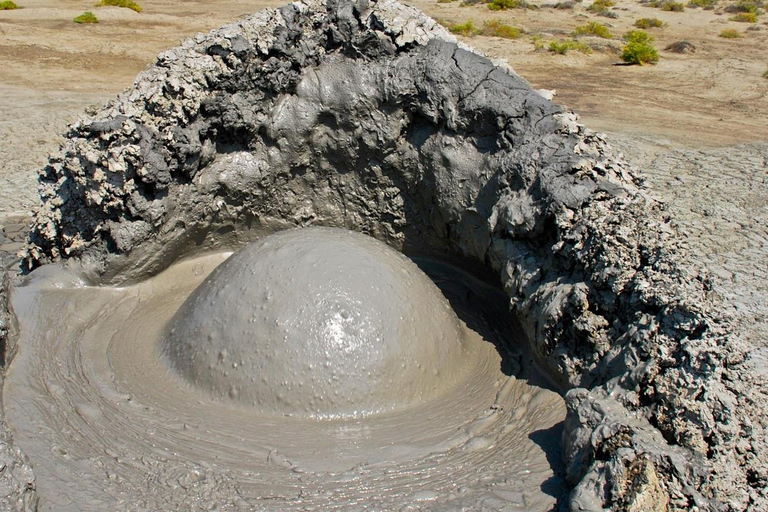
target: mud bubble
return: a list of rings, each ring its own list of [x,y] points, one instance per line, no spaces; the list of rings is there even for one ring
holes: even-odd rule
[[[219,266],[183,305],[175,316],[162,348],[171,364],[188,381],[214,395],[253,405],[263,412],[302,414],[317,417],[349,417],[401,409],[445,393],[465,377],[475,353],[463,334],[458,317],[433,282],[410,260],[385,244],[367,236],[335,228],[307,228],[278,232],[246,247]]]

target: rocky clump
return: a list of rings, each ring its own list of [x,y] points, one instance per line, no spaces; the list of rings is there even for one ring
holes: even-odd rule
[[[571,508],[643,509],[650,502],[675,510],[760,507],[766,503],[759,488],[766,443],[750,428],[749,410],[738,407],[746,392],[742,379],[743,350],[709,299],[707,277],[679,266],[674,255],[680,241],[663,206],[644,194],[642,181],[599,137],[578,124],[574,115],[536,94],[523,79],[459,45],[433,21],[392,1],[306,1],[258,14],[161,54],[155,66],[138,77],[133,88],[93,116],[73,125],[61,154],[53,158],[40,179],[44,203],[31,233],[25,263],[28,269],[63,258],[80,258],[95,283],[137,280],[161,270],[182,254],[248,241],[258,231],[315,223],[363,231],[402,249],[438,253],[490,268],[498,274],[540,363],[570,392],[566,439]]]

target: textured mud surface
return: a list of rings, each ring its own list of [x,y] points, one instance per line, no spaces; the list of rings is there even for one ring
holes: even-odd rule
[[[741,341],[722,314],[708,277],[675,255],[687,249],[665,208],[643,192],[643,184],[600,138],[577,124],[573,115],[537,96],[522,79],[449,42],[451,38],[428,20],[393,4],[299,4],[255,16],[164,53],[129,93],[93,117],[73,127],[65,151],[49,165],[44,181],[45,205],[37,217],[26,264],[32,266],[62,258],[81,257],[94,283],[137,281],[170,265],[179,255],[248,241],[257,229],[318,223],[364,231],[397,247],[461,258],[497,273],[524,328],[532,353],[569,391],[565,450],[572,507],[644,509],[646,503],[668,503],[672,509],[765,507],[765,443],[759,408],[764,398]]]
[[[187,382],[219,399],[235,401],[268,413],[323,418],[359,417],[410,407],[448,392],[464,379],[480,349],[468,343],[455,312],[435,284],[412,261],[375,239],[346,230],[316,227],[283,231],[254,242],[226,261],[190,296],[176,313],[162,344],[167,361]]]
[[[391,385],[389,397],[399,410],[340,420],[312,417],[293,405],[324,389],[310,384],[313,352],[293,353],[290,344],[285,348],[309,382],[295,389],[263,383],[268,400],[282,394],[287,399],[278,412],[205,393],[178,375],[161,355],[169,320],[205,277],[228,256],[225,252],[179,263],[157,276],[128,287],[82,287],[75,265],[63,270],[53,265],[41,269],[13,291],[12,302],[19,315],[21,349],[9,371],[5,388],[6,418],[15,431],[15,439],[34,465],[41,510],[127,510],[137,506],[151,510],[307,510],[347,510],[360,504],[388,511],[412,507],[434,510],[478,506],[546,511],[552,508],[564,486],[559,436],[565,409],[561,395],[534,383],[510,331],[499,330],[498,314],[484,304],[497,302],[500,293],[433,261],[433,275],[464,320],[462,335],[473,354],[465,360],[460,382],[438,382],[443,394],[422,397],[417,404],[396,403],[398,385]],[[243,340],[237,340],[216,367],[227,366],[235,377],[233,361]],[[325,375],[345,366],[345,354],[336,351]],[[327,385],[328,390],[350,387],[341,373],[340,382]],[[265,373],[255,370],[253,376],[275,376],[272,366]],[[321,406],[344,412],[343,408],[323,400]],[[415,373],[406,367],[400,372],[404,380]],[[255,352],[266,348],[257,340],[253,340]],[[283,353],[271,361],[280,367]],[[362,385],[376,389],[377,379]],[[439,277],[451,273],[450,284]],[[424,340],[408,339],[416,347]]]

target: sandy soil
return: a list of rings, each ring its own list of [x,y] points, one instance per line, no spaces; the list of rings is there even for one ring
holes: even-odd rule
[[[599,131],[649,135],[667,139],[673,144],[699,148],[768,140],[768,80],[762,77],[768,66],[765,50],[768,39],[768,29],[764,23],[754,25],[729,21],[730,13],[689,8],[682,12],[667,12],[641,4],[636,0],[618,0],[612,11],[619,17],[612,19],[591,13],[586,9],[592,2],[575,3],[573,9],[565,10],[548,7],[545,1],[533,2],[543,7],[535,10],[518,9],[493,12],[483,5],[461,7],[459,2],[438,5],[434,0],[414,0],[413,4],[444,23],[461,23],[471,20],[478,26],[489,20],[498,20],[526,31],[526,35],[513,41],[492,37],[462,38],[491,57],[507,59],[514,69],[536,87],[557,90],[556,101],[565,104],[580,114],[585,124]],[[659,18],[667,26],[647,30],[654,36],[661,55],[659,63],[654,66],[623,66],[619,57],[623,34],[632,29],[638,18]],[[556,56],[545,49],[536,51],[529,35],[542,35],[545,41],[566,39],[575,28],[591,21],[597,21],[609,27],[615,39],[607,40],[591,38],[584,41],[604,48],[588,55],[576,52]],[[696,47],[694,53],[678,54],[663,49],[676,41],[688,41]],[[725,39],[718,36],[724,28],[735,28],[744,35],[739,39]]]

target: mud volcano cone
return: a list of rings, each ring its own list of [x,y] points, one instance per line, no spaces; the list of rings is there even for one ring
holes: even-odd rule
[[[58,510],[185,509],[503,509],[550,510],[559,500],[577,511],[590,508],[643,510],[646,503],[716,510],[718,498],[734,504],[765,503],[760,486],[766,441],[739,406],[751,390],[731,373],[743,353],[709,300],[706,279],[691,276],[674,255],[675,228],[663,207],[644,193],[642,181],[602,138],[577,123],[576,115],[538,95],[521,77],[463,46],[431,19],[391,1],[305,1],[262,12],[167,51],[119,98],[71,128],[61,154],[53,157],[40,180],[43,203],[30,233],[24,264],[29,276],[10,287],[7,344],[12,357],[3,391],[3,406],[14,441],[30,458],[42,506]],[[335,227],[362,233],[435,265],[429,276],[446,298],[442,298],[398,256],[359,256],[310,272],[298,246],[286,258],[266,240],[273,232],[308,226]],[[20,462],[1,474],[11,486],[10,496],[34,497]],[[343,275],[322,281],[352,287],[312,292],[323,272]],[[268,281],[277,275],[305,279],[296,289]],[[300,290],[320,294],[316,301],[300,302]],[[368,250],[354,241],[351,253]],[[756,455],[739,455],[748,444]],[[350,341],[365,340],[365,351]]]

